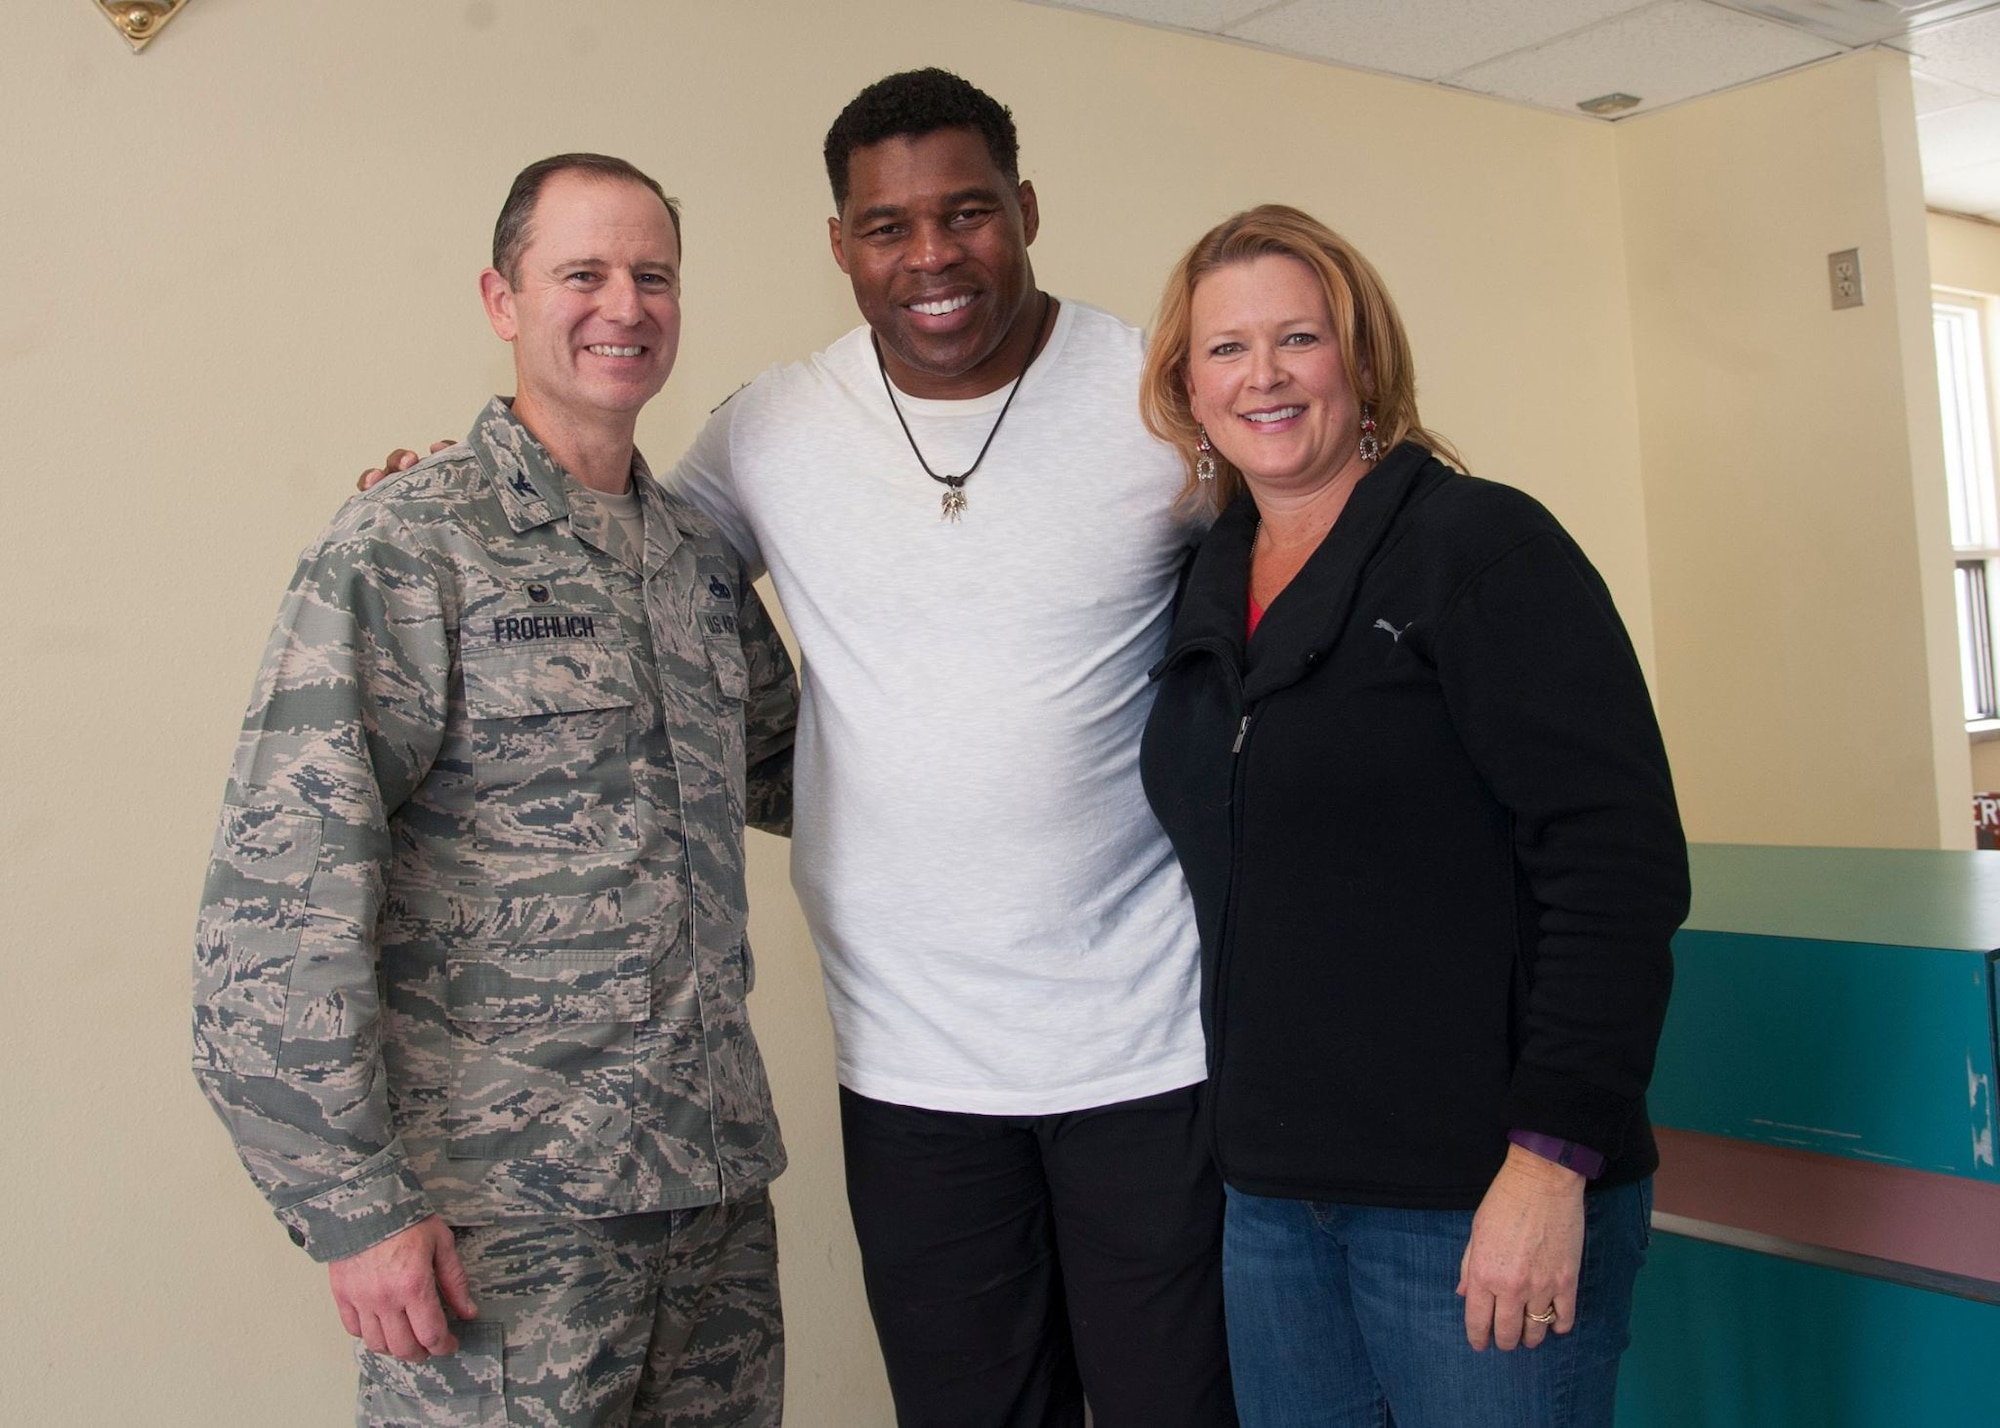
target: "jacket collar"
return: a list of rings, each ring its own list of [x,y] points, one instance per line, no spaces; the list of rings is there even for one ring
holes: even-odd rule
[[[513,412],[507,399],[495,396],[481,413],[466,441],[476,455],[513,529],[519,533],[572,515],[568,489],[571,478]],[[633,451],[632,477],[645,514],[646,545],[643,570],[649,576],[664,566],[683,537],[699,533],[687,509],[669,499],[653,477],[641,453]],[[594,503],[573,522],[573,533],[600,551],[608,547],[608,532],[599,528],[608,517]]]
[[[477,418],[467,442],[477,456],[513,529],[519,533],[568,515],[565,474],[546,449],[515,416],[507,399],[495,396]]]
[[[1334,526],[1260,622],[1256,640],[1246,640],[1251,542],[1257,527],[1257,510],[1246,492],[1225,510],[1197,551],[1163,665],[1175,661],[1187,648],[1202,646],[1231,659],[1243,679],[1243,699],[1251,702],[1300,679],[1337,641],[1348,620],[1360,580],[1403,508],[1450,473],[1426,449],[1405,441],[1358,482]]]
[[[652,475],[642,455],[635,450],[633,465],[633,483],[640,496],[644,515],[645,547],[642,565],[643,573],[650,578],[664,568],[683,539],[701,534],[701,528],[691,507],[670,497]]]

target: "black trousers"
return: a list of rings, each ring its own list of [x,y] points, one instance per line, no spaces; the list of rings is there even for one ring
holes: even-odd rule
[[[1004,1117],[917,1109],[840,1092],[848,1193],[870,1301],[901,1428],[1082,1428],[1087,1397],[1094,1428],[1228,1428],[1236,1423],[1228,1371],[1221,1288],[1222,1188],[1208,1152],[1196,1086],[1114,1105],[1048,1116]]]

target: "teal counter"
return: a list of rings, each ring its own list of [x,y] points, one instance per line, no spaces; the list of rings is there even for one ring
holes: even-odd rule
[[[1627,1428],[1866,1428],[1870,1425],[2000,1425],[2000,1167],[1996,1167],[1994,1089],[2000,1049],[1994,979],[2000,939],[2000,853],[1705,846],[1691,848],[1694,909],[1675,941],[1676,982],[1649,1103],[1663,1145],[1652,1252],[1635,1297],[1634,1341],[1620,1378],[1619,1422]]]
[[[1677,980],[1649,1102],[1659,1125],[2000,1182],[1995,1153],[1996,1018],[1992,975],[2000,936],[2000,853],[1700,846],[1691,850],[1695,895],[1692,915],[1675,942]]]
[[[1620,1370],[1617,1428],[1992,1428],[2000,1423],[2000,1308],[1828,1268],[1672,1235],[1656,1234],[1634,1304],[1633,1345]]]

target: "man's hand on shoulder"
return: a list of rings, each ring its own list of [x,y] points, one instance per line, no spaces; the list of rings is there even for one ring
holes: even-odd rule
[[[330,1287],[344,1327],[373,1351],[420,1363],[434,1355],[454,1353],[459,1346],[445,1319],[445,1308],[464,1321],[477,1315],[450,1227],[433,1215],[355,1255],[328,1263]]]
[[[364,470],[357,479],[356,490],[366,491],[390,475],[406,470],[420,459],[415,451],[404,448],[398,448],[389,453],[380,467]],[[456,443],[446,440],[432,442],[428,450],[433,454]]]

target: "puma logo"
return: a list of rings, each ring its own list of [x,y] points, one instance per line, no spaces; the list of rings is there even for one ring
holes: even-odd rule
[[[1400,644],[1400,639],[1414,623],[1414,621],[1408,623],[1400,629],[1392,625],[1385,619],[1376,619],[1373,627],[1390,633],[1393,641]]]

